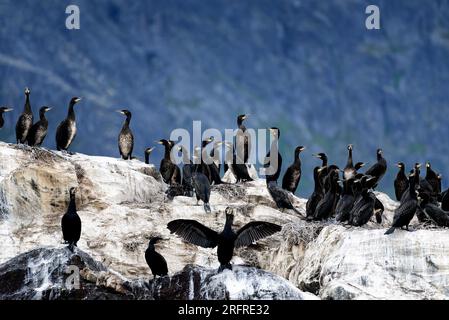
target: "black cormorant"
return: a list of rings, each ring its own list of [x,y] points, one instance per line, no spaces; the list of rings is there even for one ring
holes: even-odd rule
[[[352,154],[353,148],[352,144],[349,144],[347,148],[348,150],[348,156],[347,163],[343,171],[343,176],[344,180],[347,180],[355,177],[356,171],[356,170],[353,164],[353,158]]]
[[[210,157],[212,161],[209,165],[208,164],[211,177],[211,183],[216,184],[214,185],[223,184],[220,174],[221,165],[220,154],[219,149],[223,143],[222,141],[215,141],[213,147],[210,152]]]
[[[233,256],[234,248],[244,247],[248,246],[261,239],[272,235],[280,231],[282,227],[273,223],[257,221],[250,222],[245,225],[235,233],[232,228],[234,216],[230,207],[225,209],[226,215],[226,221],[223,231],[219,233],[194,220],[188,220],[180,219],[169,222],[167,226],[169,230],[182,238],[189,243],[206,248],[213,248],[217,247],[217,254],[220,265],[219,272],[226,268],[232,269],[230,262]]]
[[[175,143],[174,141],[163,139],[155,142],[165,147],[164,156],[160,164],[160,172],[164,182],[169,185],[176,184],[181,184],[181,177],[180,170],[177,165],[172,162],[171,157],[171,151]]]
[[[211,191],[211,187],[208,179],[203,173],[199,172],[194,172],[192,173],[192,177],[193,187],[196,195],[197,201],[197,205],[199,200],[202,200],[204,204],[204,209],[206,213],[211,212],[211,209],[209,203],[210,195]]]
[[[295,148],[294,159],[294,160],[293,164],[289,166],[284,175],[282,183],[282,188],[291,192],[294,193],[296,192],[297,188],[301,178],[301,161],[299,157],[299,154],[306,148],[303,146],[299,146]]]
[[[399,169],[399,171],[394,182],[395,195],[397,200],[400,201],[404,193],[407,189],[409,185],[409,182],[407,177],[405,173],[405,164],[401,162],[400,161],[397,165]]]
[[[449,227],[449,211],[444,210],[434,203],[430,202],[430,196],[425,193],[423,194],[419,194],[418,199],[418,203],[420,207],[429,219],[430,218],[436,225],[444,227]]]
[[[333,170],[329,171],[328,175],[329,179],[329,190],[325,193],[323,198],[317,205],[314,215],[314,220],[324,220],[334,215],[336,204],[338,198],[337,195],[338,176],[339,170],[334,168]]]
[[[118,110],[117,112],[121,113],[121,114],[127,116],[124,122],[121,130],[118,137],[118,145],[120,154],[123,160],[131,160],[134,143],[134,139],[133,134],[129,126],[131,119],[132,115],[129,110]]]
[[[188,150],[180,144],[178,151],[181,152],[183,160],[182,175],[182,184],[185,197],[186,196],[192,197],[194,189],[193,185],[192,174],[194,171],[194,166],[191,161]]]
[[[431,167],[431,166],[430,162],[427,162],[426,165],[426,174],[425,179],[431,186],[432,187],[434,196],[437,197],[437,195],[441,193],[441,188],[440,179],[438,179],[438,175]]]
[[[70,196],[70,200],[68,208],[66,212],[63,216],[61,222],[63,237],[64,241],[69,244],[69,248],[72,252],[74,246],[77,246],[77,242],[79,241],[81,233],[81,220],[77,213],[75,198],[75,194],[76,188],[72,187],[69,191]]]
[[[329,171],[328,164],[328,158],[326,154],[324,153],[319,153],[317,154],[313,154],[313,156],[321,160],[322,162],[322,166],[321,166],[323,169],[320,174],[321,180],[321,184],[324,189],[325,183],[325,178],[326,178]]]
[[[364,162],[357,162],[354,166],[354,167],[356,171],[356,172],[366,165],[366,163]]]
[[[154,147],[150,147],[146,148],[144,152],[145,162],[146,164],[150,164],[149,159],[151,152],[156,148]]]
[[[354,195],[353,188],[354,178],[350,178],[343,181],[343,190],[342,195],[337,204],[335,211],[336,221],[343,222],[348,220],[350,216],[351,209],[353,208],[355,198]]]
[[[45,106],[44,106],[40,108],[39,113],[40,120],[33,125],[29,131],[27,140],[29,145],[32,146],[41,146],[47,134],[48,125],[48,121],[45,116],[46,112],[52,109],[52,108]]]
[[[322,199],[324,195],[322,183],[322,180],[320,174],[326,167],[315,167],[313,171],[314,183],[314,190],[310,197],[309,198],[306,204],[306,215],[307,219],[309,219],[313,218],[315,211],[316,207],[318,204]]]
[[[280,132],[279,128],[274,127],[269,128],[270,134],[273,138],[270,148],[270,150],[267,154],[264,161],[264,167],[267,173],[266,176],[266,181],[267,185],[273,181],[277,183],[278,178],[279,178],[282,166],[282,157],[279,151],[279,146]],[[271,164],[271,157],[275,162]]]
[[[202,141],[201,148],[195,147],[194,153],[195,157],[194,156],[195,171],[203,173],[208,179],[210,184],[213,181],[211,172],[210,167],[204,160],[208,158],[209,156],[206,151],[206,146],[210,143],[214,141],[214,140],[213,136]]]
[[[56,132],[56,147],[58,151],[66,151],[69,147],[74,139],[77,131],[75,114],[74,109],[75,104],[76,104],[82,99],[77,97],[73,97],[70,102],[68,110],[68,114],[66,118],[58,126]]]
[[[279,209],[290,209],[294,211],[301,216],[301,214],[293,205],[291,199],[291,194],[285,190],[276,185],[275,181],[270,181],[272,182],[269,182],[267,187],[270,194]]]
[[[375,188],[384,175],[387,169],[387,163],[385,159],[384,157],[383,159],[383,153],[382,149],[377,149],[377,162],[366,171],[365,174],[371,176],[375,178],[375,182],[374,187]]]
[[[159,276],[166,276],[168,273],[167,263],[164,257],[159,253],[155,251],[155,245],[159,240],[165,240],[160,237],[154,237],[150,239],[148,247],[145,252],[145,259],[148,265],[149,266],[154,277]]]
[[[0,107],[0,129],[3,128],[4,124],[3,114],[7,112],[9,112],[13,110],[12,108],[4,107]]]
[[[29,131],[31,128],[33,124],[33,115],[30,102],[30,90],[27,88],[25,88],[25,93],[26,99],[23,112],[21,114],[16,124],[15,131],[16,129],[16,138],[18,145],[19,143],[23,144],[26,142]]]
[[[237,120],[238,130],[236,135],[235,152],[237,154],[238,158],[243,159],[244,163],[247,163],[250,154],[251,148],[251,140],[249,135],[246,130],[246,128],[243,123],[243,121],[247,119],[249,115],[243,115],[245,114],[237,116]]]
[[[416,212],[418,206],[417,197],[417,192],[415,189],[415,171],[409,175],[409,186],[408,191],[409,195],[400,205],[395,211],[394,214],[392,226],[385,233],[386,235],[390,234],[394,232],[396,228],[401,228],[405,226],[408,231],[408,226],[410,222],[413,218]]]
[[[375,177],[368,176],[364,176],[361,180],[361,186],[362,190],[350,213],[350,224],[354,226],[362,226],[370,220],[374,213],[374,209],[376,201],[376,197],[369,189],[374,185],[375,181],[377,181]]]

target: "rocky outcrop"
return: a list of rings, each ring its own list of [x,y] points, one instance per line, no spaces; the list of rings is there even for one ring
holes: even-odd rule
[[[376,194],[385,206],[382,225],[372,221],[362,228],[348,227],[331,221],[320,223],[308,223],[291,210],[279,211],[272,200],[262,179],[247,183],[213,186],[210,203],[213,213],[206,214],[202,206],[197,206],[195,198],[177,197],[171,202],[163,196],[167,186],[162,182],[156,169],[137,160],[127,161],[112,158],[87,156],[81,154],[69,155],[43,149],[34,149],[0,143],[0,264],[25,254],[30,258],[36,248],[52,248],[62,254],[54,254],[61,261],[71,260],[65,253],[59,223],[68,203],[68,188],[78,186],[77,202],[79,214],[83,224],[81,240],[78,244],[79,254],[92,271],[86,275],[88,283],[100,288],[95,295],[89,290],[70,297],[89,298],[165,298],[169,295],[181,298],[270,298],[270,294],[279,299],[298,298],[305,290],[326,299],[434,299],[447,298],[449,235],[446,229],[420,226],[412,220],[413,233],[400,230],[389,236],[383,235],[398,204],[383,193]],[[216,230],[222,229],[225,218],[224,210],[229,205],[236,209],[235,228],[239,227],[250,221],[261,220],[283,225],[282,231],[247,248],[237,250],[233,260],[234,272],[217,275],[214,270],[218,268],[215,250],[196,247],[169,233],[166,224],[173,219],[195,219]],[[155,234],[168,240],[158,243],[157,250],[167,259],[170,278],[156,280],[159,286],[148,287],[144,280],[152,277],[143,257],[149,238]],[[241,283],[248,279],[263,277],[264,281],[248,281],[240,291],[235,291],[236,285],[231,285],[220,291],[221,283]],[[53,290],[51,294],[43,290],[41,298],[62,297],[67,293]],[[295,207],[304,214],[306,200],[293,197]],[[187,289],[171,290],[170,285],[186,285],[187,278],[195,284]],[[31,271],[8,269],[13,280]],[[12,282],[10,292],[18,292],[21,282]],[[287,279],[298,291],[287,289],[283,278]],[[25,298],[36,298],[35,293],[21,294]],[[266,293],[264,286],[277,289]],[[91,258],[83,258],[83,251]],[[244,265],[255,268],[238,267]]]
[[[86,253],[78,249],[73,253],[67,248],[40,248],[22,254],[0,265],[0,299],[6,300],[31,299],[51,300],[56,299],[66,300],[79,299],[152,299],[213,300],[222,299],[269,299],[280,300],[291,299],[300,300],[317,298],[312,294],[302,292],[287,281],[278,276],[253,267],[237,266],[232,270],[221,272],[192,265],[188,265],[182,270],[170,276],[150,280],[146,279],[135,279],[130,281],[95,261]]]

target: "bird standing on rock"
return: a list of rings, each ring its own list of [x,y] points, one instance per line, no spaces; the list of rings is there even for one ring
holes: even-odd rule
[[[75,137],[77,132],[75,112],[74,111],[74,106],[82,99],[77,97],[73,97],[70,102],[67,116],[58,126],[56,132],[56,147],[58,151],[67,151],[73,141]]]
[[[145,259],[153,274],[154,278],[159,275],[160,277],[168,275],[168,270],[167,263],[164,257],[159,253],[155,251],[155,246],[158,241],[165,240],[160,237],[152,237],[149,242],[148,247],[145,252]]]
[[[301,161],[299,157],[300,153],[306,148],[303,146],[299,146],[295,148],[294,159],[294,161],[292,165],[288,167],[284,175],[282,184],[282,188],[293,193],[297,192],[296,191],[301,178]]]
[[[399,171],[394,182],[395,195],[397,200],[400,201],[404,193],[407,189],[409,185],[409,182],[407,177],[405,173],[405,164],[401,162],[400,161],[397,165],[399,169]]]
[[[226,215],[226,221],[223,231],[219,233],[194,220],[188,220],[180,219],[169,222],[167,226],[171,233],[174,233],[190,243],[205,248],[213,248],[217,247],[217,254],[220,264],[219,273],[226,268],[232,270],[231,262],[235,248],[244,247],[248,246],[261,239],[272,235],[280,231],[282,227],[273,223],[257,221],[247,223],[235,233],[232,228],[234,217],[233,210],[228,206],[225,211]]]
[[[273,140],[270,147],[270,151],[267,154],[264,161],[264,166],[266,173],[266,182],[268,186],[271,181],[277,183],[278,178],[279,178],[282,166],[282,157],[279,151],[279,146],[280,132],[279,128],[271,127],[269,130],[271,137],[272,135]]]
[[[7,112],[9,112],[13,110],[12,108],[6,107],[0,107],[0,129],[3,128],[4,124],[3,114]]]
[[[365,174],[371,176],[375,178],[375,183],[373,187],[374,188],[376,188],[379,182],[382,178],[386,172],[387,168],[387,163],[385,159],[384,157],[383,159],[383,153],[382,149],[377,149],[377,162],[366,171]]]
[[[351,144],[349,144],[347,148],[348,150],[348,158],[347,163],[343,171],[343,176],[344,180],[348,180],[349,179],[354,178],[357,172],[353,164],[353,156],[352,158],[353,145]]]
[[[249,115],[242,114],[244,115],[238,115],[237,120],[238,130],[236,135],[235,144],[235,148],[236,148],[235,152],[238,158],[243,159],[243,163],[247,163],[250,154],[251,148],[251,140],[249,135],[247,132],[245,125],[244,126],[243,121],[247,119]]]
[[[51,107],[43,106],[39,111],[40,120],[33,125],[29,131],[27,140],[29,146],[35,146],[40,147],[44,140],[47,134],[48,126],[48,121],[45,116],[45,113],[52,109]]]
[[[81,233],[81,220],[77,212],[75,198],[76,187],[72,187],[69,191],[70,196],[70,200],[68,208],[61,221],[62,232],[64,241],[69,244],[69,249],[73,252],[74,246],[77,246],[77,242],[79,241]]]
[[[270,194],[272,198],[275,202],[277,207],[280,209],[290,209],[294,211],[299,215],[302,216],[300,212],[293,206],[291,199],[291,194],[285,190],[281,188],[273,181],[272,181],[270,182],[269,182],[267,187]]]
[[[121,114],[126,116],[126,120],[124,122],[121,130],[118,137],[118,145],[120,154],[123,160],[131,160],[132,156],[132,153],[134,145],[134,139],[133,134],[129,126],[131,119],[132,115],[129,110],[118,110],[117,112],[121,113]]]
[[[313,218],[316,207],[323,197],[324,195],[322,183],[322,179],[320,175],[323,170],[328,167],[315,167],[313,172],[314,180],[314,190],[312,194],[309,198],[306,204],[306,218],[309,220]]]
[[[157,143],[164,146],[164,156],[160,164],[160,172],[164,182],[169,185],[176,184],[181,184],[181,177],[180,170],[177,165],[172,162],[171,157],[171,151],[176,142],[164,139],[157,141]]]
[[[30,90],[27,88],[25,88],[25,93],[26,99],[24,107],[24,110],[17,121],[15,131],[16,129],[16,136],[17,144],[23,144],[26,142],[28,135],[29,131],[31,128],[33,124],[33,115],[30,102]]]

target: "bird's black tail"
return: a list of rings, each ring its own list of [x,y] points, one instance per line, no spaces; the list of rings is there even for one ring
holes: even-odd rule
[[[394,227],[389,228],[384,234],[387,235],[392,234],[395,230],[397,228]]]
[[[206,213],[211,213],[211,209],[209,203],[204,203],[204,209]]]

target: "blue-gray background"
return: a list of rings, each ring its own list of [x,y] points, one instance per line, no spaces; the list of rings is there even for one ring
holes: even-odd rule
[[[118,156],[117,135],[124,119],[112,110],[126,107],[134,113],[132,124],[136,140],[136,155],[141,156],[144,147],[154,145],[153,140],[169,136],[171,129],[179,127],[191,128],[193,120],[203,120],[203,128],[235,128],[236,114],[251,113],[247,127],[277,126],[282,129],[281,143],[285,164],[291,162],[294,147],[302,144],[309,148],[302,154],[304,174],[298,193],[306,197],[312,189],[311,169],[319,162],[310,153],[326,151],[332,161],[344,167],[347,155],[346,145],[353,142],[355,160],[375,162],[375,148],[382,147],[391,166],[380,188],[391,193],[396,168],[391,164],[402,160],[409,166],[416,161],[431,161],[435,169],[443,173],[446,186],[449,178],[449,1],[395,0],[360,1],[356,0],[192,0],[120,1],[0,0],[0,105],[14,106],[15,111],[5,117],[6,123],[0,134],[3,141],[14,142],[14,125],[24,101],[23,88],[29,85],[35,118],[40,105],[49,105],[55,108],[47,114],[50,121],[49,134],[44,146],[54,148],[54,134],[57,123],[66,116],[68,100],[73,96],[85,97],[76,110],[79,132],[72,149],[87,154]],[[70,31],[65,28],[65,7],[75,3],[81,8],[81,31]],[[365,7],[370,4],[379,5],[381,12],[381,31],[368,31],[365,27]],[[158,165],[162,149],[151,157]]]

